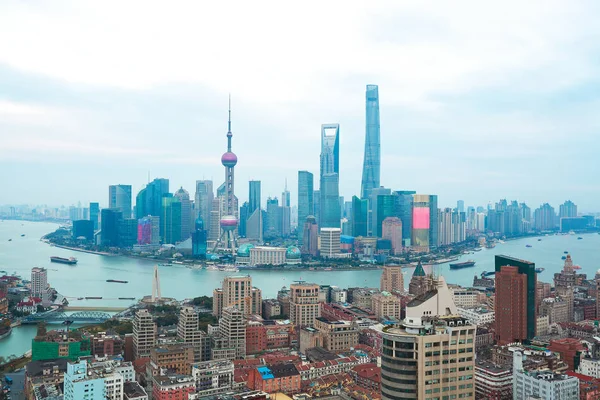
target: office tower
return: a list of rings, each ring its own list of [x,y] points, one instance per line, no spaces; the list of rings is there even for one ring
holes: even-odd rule
[[[122,219],[122,212],[117,209],[108,208],[101,210],[101,242],[103,246],[118,246],[119,236],[118,231],[120,222]]]
[[[99,214],[100,212],[99,203],[95,202],[90,202],[89,209],[89,218],[94,224],[94,230],[98,230],[99,228]]]
[[[195,228],[192,234],[192,256],[201,259],[205,259],[207,252],[207,232],[204,227],[204,223],[200,215],[199,215],[195,223]]]
[[[129,218],[125,219],[120,219],[118,227],[118,246],[122,248],[130,248],[137,243],[138,229],[138,220],[134,218]]]
[[[246,239],[262,242],[263,238],[263,210],[257,208],[249,215],[246,221]]]
[[[31,287],[30,291],[32,297],[37,297],[43,299],[48,297],[47,295],[49,286],[47,279],[47,271],[45,268],[35,267],[31,269]]]
[[[320,201],[319,205],[320,209],[320,213],[318,222],[320,227],[340,228],[339,193],[339,124],[323,124],[321,128],[321,144],[320,167]]]
[[[134,210],[135,208],[135,217],[139,219],[147,215],[149,210],[148,203],[147,188],[145,187],[140,190],[136,196],[136,200]]]
[[[391,293],[398,292],[404,292],[404,282],[402,272],[402,268],[399,266],[384,266],[382,274],[380,280],[380,291],[386,291]]]
[[[72,228],[72,238],[76,240],[81,240],[81,239],[89,241],[93,240],[94,234],[94,225],[93,221],[85,219],[73,221]]]
[[[91,400],[106,400],[107,398],[105,379],[101,376],[90,371],[88,372],[88,365],[86,360],[75,363],[67,363],[67,369],[64,375],[64,400],[78,400],[82,399]]]
[[[207,229],[211,226],[211,216],[212,204],[214,196],[213,185],[213,180],[196,180],[195,203],[195,209],[196,213],[195,218],[201,216],[204,223]]]
[[[394,193],[397,195],[396,200],[396,216],[400,218],[402,222],[403,232],[403,245],[406,247],[410,247],[412,238],[412,224],[413,202],[413,196],[417,193],[414,191],[395,191]]]
[[[381,237],[391,242],[392,251],[393,255],[398,255],[402,254],[403,250],[402,241],[402,222],[399,218],[395,217],[389,217],[384,219],[382,223],[382,233]]]
[[[273,238],[277,237],[281,237],[282,233],[282,209],[279,205],[279,202],[277,198],[270,198],[270,196],[267,200],[267,210],[266,231],[268,236]]]
[[[155,216],[162,216],[162,198],[169,193],[169,179],[157,178],[146,185],[146,188],[139,192],[136,198],[136,216],[139,218],[150,215]]]
[[[379,194],[374,199],[374,203],[376,203],[376,208],[374,204],[372,215],[373,219],[373,236],[381,238],[382,236],[383,221],[388,218],[395,217],[395,210],[396,196],[392,194]]]
[[[221,316],[224,308],[229,307],[236,307],[240,309],[244,315],[248,316],[256,313],[260,314],[260,305],[256,305],[257,297],[262,297],[260,290],[252,287],[252,281],[250,275],[246,276],[228,276],[223,279],[222,287],[213,290],[213,315],[219,317]]]
[[[320,191],[316,189],[313,193],[313,211],[312,215],[314,215],[317,220],[317,224],[319,221],[321,210],[321,205]]]
[[[133,345],[134,359],[149,357],[151,349],[156,345],[156,326],[149,311],[145,309],[141,309],[136,312],[133,322]]]
[[[137,243],[140,245],[148,245],[146,244],[158,245],[160,242],[160,217],[156,216],[147,216],[138,220],[137,233]]]
[[[177,197],[163,197],[163,204],[162,208],[163,214],[161,218],[162,236],[163,243],[168,244],[175,244],[181,241],[182,204]]]
[[[307,254],[316,257],[318,253],[318,227],[316,219],[314,216],[308,216],[304,224],[303,229],[303,238],[301,250],[302,254]]]
[[[516,342],[530,341],[535,337],[536,323],[536,276],[534,263],[506,256],[496,255],[495,260],[495,301],[496,339],[500,345]]]
[[[544,231],[553,230],[557,227],[556,220],[556,214],[554,208],[547,203],[545,203],[534,211],[534,228],[539,231]]]
[[[406,317],[401,324],[386,327],[378,326],[383,338],[381,365],[381,396],[383,400],[396,400],[400,398],[427,399],[433,394],[439,398],[443,395],[449,399],[474,398],[475,390],[475,345],[476,327],[463,318],[457,315],[457,310],[444,279],[440,276],[432,290],[408,303],[406,307]]]
[[[239,209],[239,220],[238,233],[239,237],[246,237],[247,233],[247,220],[249,216],[248,210],[249,208],[249,202],[244,202],[240,208]]]
[[[380,125],[379,106],[378,85],[367,85],[366,90],[366,121],[365,144],[361,190],[361,198],[366,199],[370,197],[370,190],[380,187]]]
[[[356,196],[353,196],[352,201],[352,215],[351,219],[352,229],[352,235],[355,237],[366,237],[368,233],[368,225],[369,203],[369,199],[361,199]]]
[[[232,138],[231,125],[231,106],[229,103],[228,133],[227,131],[227,150],[221,158],[222,165],[225,167],[225,192],[223,197],[225,200],[225,211],[219,222],[221,230],[221,233],[217,242],[215,248],[220,244],[226,248],[231,250],[231,254],[234,255],[237,241],[234,235],[238,225],[237,211],[237,199],[234,193],[235,184],[234,173],[234,169],[238,161],[237,157],[231,150],[231,142]]]
[[[175,198],[178,199],[181,205],[181,224],[180,237],[179,241],[183,241],[189,238],[191,234],[191,228],[190,223],[192,216],[192,205],[189,194],[186,190],[181,187],[174,195]]]
[[[283,237],[287,237],[291,232],[291,224],[290,193],[287,188],[287,181],[286,179],[285,188],[282,193],[281,202],[281,215],[282,219],[281,226],[281,232]]]
[[[132,204],[132,189],[131,185],[109,185],[109,208],[113,208],[117,209],[122,212],[124,218],[131,218]]]
[[[559,218],[566,218],[577,217],[578,213],[577,212],[577,206],[570,200],[568,200],[559,206]]]
[[[255,210],[261,209],[261,181],[251,180],[249,183],[249,207],[248,211],[250,216]]]
[[[226,339],[230,348],[235,349],[235,359],[244,359],[246,355],[246,318],[244,313],[238,307],[224,307],[223,310],[221,319],[219,320],[218,331],[220,337]]]
[[[206,361],[210,359],[210,344],[206,333],[199,328],[199,317],[192,307],[186,307],[181,307],[177,328],[177,337],[179,340],[192,346],[194,350],[194,362]]]
[[[320,253],[321,257],[330,258],[335,258],[339,256],[340,252],[341,232],[341,228],[320,228],[321,248]]]
[[[429,244],[430,248],[433,247],[437,247],[438,241],[438,231],[439,227],[438,218],[438,195],[429,195],[429,209],[430,207],[429,215],[430,219],[429,224]]]
[[[428,252],[430,245],[430,195],[419,195],[417,194],[413,196],[412,232],[412,237],[411,244],[413,249],[418,252]]]
[[[458,200],[457,203],[457,208],[456,208],[458,212],[465,212],[465,205],[464,200]]]
[[[296,327],[308,326],[312,326],[316,318],[320,316],[319,293],[319,285],[303,282],[299,282],[290,285],[290,320]]]

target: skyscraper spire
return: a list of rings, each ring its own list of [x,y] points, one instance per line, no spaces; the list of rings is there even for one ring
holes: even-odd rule
[[[231,152],[231,139],[232,135],[231,128],[231,96],[229,93],[229,98],[228,117],[228,130],[227,134],[228,140],[228,147],[227,151],[230,152]]]

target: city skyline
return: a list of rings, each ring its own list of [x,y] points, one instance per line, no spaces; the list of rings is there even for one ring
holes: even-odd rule
[[[365,135],[364,86],[376,83],[384,94],[381,103],[381,185],[395,189],[439,194],[440,206],[453,205],[458,198],[480,206],[499,198],[518,198],[532,205],[572,198],[584,212],[599,211],[595,200],[600,193],[589,171],[576,165],[594,165],[596,83],[597,67],[586,54],[595,54],[587,38],[599,29],[588,24],[591,6],[553,4],[534,14],[533,6],[503,4],[511,13],[483,12],[477,3],[464,7],[388,4],[368,8],[324,5],[323,13],[300,11],[307,22],[323,27],[329,12],[339,16],[338,27],[298,37],[295,21],[250,9],[244,14],[275,23],[280,32],[275,39],[262,29],[241,38],[236,29],[211,42],[204,33],[217,30],[229,16],[219,4],[210,9],[190,7],[189,13],[175,7],[167,12],[182,18],[176,30],[164,32],[165,40],[149,50],[150,42],[130,30],[98,33],[98,15],[103,15],[116,25],[126,27],[136,7],[122,9],[121,15],[106,15],[105,8],[83,10],[77,19],[68,19],[75,10],[65,2],[59,16],[55,10],[39,8],[34,16],[28,6],[8,4],[1,6],[0,25],[6,37],[20,37],[20,42],[0,44],[0,83],[5,89],[0,100],[0,160],[2,192],[0,203],[68,204],[105,201],[107,185],[127,182],[137,194],[149,176],[170,178],[172,185],[192,191],[196,180],[211,178],[217,187],[222,174],[219,159],[226,93],[232,92],[236,100],[236,126],[240,163],[237,181],[244,186],[249,179],[262,180],[264,197],[280,195],[286,177],[290,188],[297,188],[297,170],[319,174],[319,125],[332,121],[340,124],[340,194],[347,199],[360,194]],[[340,61],[317,67],[287,60],[308,60],[330,56]],[[31,21],[47,33],[41,38],[14,21]],[[255,60],[241,69],[223,51],[236,60],[257,50]],[[201,46],[213,57],[199,59],[181,49]],[[190,21],[201,11],[214,17],[200,27]],[[108,66],[114,52],[123,56],[123,65],[118,68]],[[241,30],[252,20],[236,16],[232,22]],[[73,57],[85,50],[107,42],[88,57]],[[573,17],[561,24],[545,24],[548,20],[561,19],[566,12]],[[138,32],[152,33],[156,28],[141,21]],[[42,64],[30,54],[56,54]],[[80,21],[77,38],[70,35],[74,20]],[[165,13],[148,5],[146,12],[153,15]],[[505,35],[505,26],[514,26],[510,38]],[[58,20],[65,30],[51,30]],[[257,47],[253,43],[263,43],[265,35],[272,41]],[[59,46],[68,34],[69,46]],[[272,47],[283,52],[275,57]],[[136,45],[141,51],[128,53]]]

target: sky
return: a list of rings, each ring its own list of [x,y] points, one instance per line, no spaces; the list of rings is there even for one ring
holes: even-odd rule
[[[454,206],[459,198],[469,205],[485,205],[503,198],[525,201],[533,208],[546,201],[556,206],[570,198],[584,211],[600,211],[598,178],[600,135],[600,24],[596,23],[600,8],[598,1],[397,1],[211,2],[189,1],[75,1],[2,0],[0,6],[0,204],[32,204],[67,205],[97,201],[107,206],[109,184],[131,184],[135,193],[154,177],[170,178],[172,192],[182,186],[193,195],[196,179],[213,179],[216,187],[225,179],[220,157],[226,148],[228,94],[232,99],[233,150],[237,155],[236,192],[241,202],[248,198],[248,179],[262,180],[262,196],[280,197],[287,179],[293,205],[297,199],[297,170],[312,171],[318,188],[320,129],[322,123],[340,123],[340,192],[347,200],[360,192],[365,130],[365,85],[379,84],[381,123],[381,184],[392,189],[439,195],[439,206]]]

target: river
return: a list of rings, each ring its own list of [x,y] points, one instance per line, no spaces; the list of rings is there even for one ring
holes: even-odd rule
[[[40,237],[58,228],[57,224],[48,223],[4,220],[0,224],[0,269],[29,279],[31,268],[35,266],[48,268],[48,281],[61,294],[67,297],[72,306],[102,307],[129,306],[133,301],[118,300],[119,297],[134,297],[138,299],[151,293],[153,268],[156,263],[148,260],[115,256],[103,256],[57,248],[40,241]],[[471,259],[477,262],[474,268],[450,271],[448,264],[434,266],[436,272],[445,276],[448,282],[466,286],[472,285],[473,275],[494,269],[494,254],[504,254],[535,262],[537,267],[544,267],[545,271],[537,277],[541,281],[552,282],[553,274],[561,269],[563,251],[569,251],[575,263],[582,267],[580,272],[592,277],[600,266],[598,254],[600,247],[600,234],[582,235],[583,240],[577,240],[577,236],[564,235],[544,236],[540,242],[535,238],[518,239],[499,244],[493,249],[485,249],[474,254],[464,255],[461,260]],[[283,271],[247,271],[253,277],[253,285],[263,290],[263,298],[273,298],[282,286],[288,286],[297,280],[348,287],[364,286],[379,287],[380,272],[375,270],[353,271]],[[191,298],[203,295],[211,296],[213,289],[221,285],[223,277],[232,274],[217,271],[197,270],[175,266],[159,267],[160,283],[162,296],[180,299]],[[30,349],[20,350],[15,347],[20,337],[27,337],[26,344],[35,334],[35,329],[20,327],[15,329],[10,337],[0,342],[0,356],[20,354]],[[77,257],[79,261],[76,266],[51,263],[50,256]],[[77,297],[102,296],[102,300],[77,300]],[[413,269],[405,269],[405,285],[407,286]],[[127,280],[128,284],[108,283],[105,279]],[[533,245],[527,249],[526,244]]]

